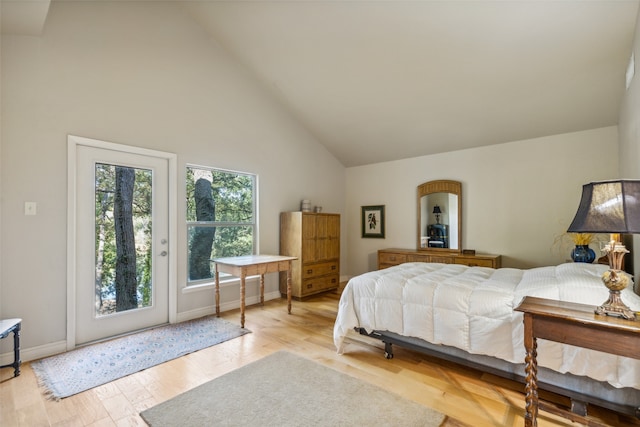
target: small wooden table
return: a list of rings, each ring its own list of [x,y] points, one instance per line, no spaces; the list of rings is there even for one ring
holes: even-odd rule
[[[219,290],[220,286],[219,273],[227,273],[241,278],[240,297],[241,327],[244,327],[245,319],[245,280],[247,276],[260,275],[260,303],[264,305],[264,275],[267,273],[287,271],[287,295],[288,313],[291,314],[291,277],[292,261],[297,259],[297,257],[274,255],[248,255],[243,256],[220,258],[214,259],[215,265],[215,286],[216,314],[219,318],[220,308],[220,299]]]
[[[531,297],[525,297],[515,310],[524,313],[524,342],[526,353],[525,359],[526,367],[526,382],[525,427],[537,427],[538,402],[537,383],[537,338],[544,339],[632,358],[640,359],[640,322],[602,315],[598,315],[594,313],[595,306]]]

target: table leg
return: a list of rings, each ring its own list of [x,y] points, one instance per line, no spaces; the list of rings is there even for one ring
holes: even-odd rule
[[[264,274],[261,274],[260,277],[260,304],[263,305],[264,305],[264,291],[265,287]]]
[[[218,265],[216,262],[215,267],[215,296],[216,312],[216,316],[219,317],[220,313],[220,296],[219,287],[220,289],[219,272]]]
[[[291,314],[291,307],[292,309],[291,300],[292,299],[291,292],[291,280],[292,276],[291,269],[291,262],[289,262],[289,267],[287,271],[287,298],[288,310],[288,314]]]
[[[20,367],[21,363],[20,354],[20,339],[21,323],[18,323],[13,331],[14,335],[14,361],[13,365],[14,371],[14,377],[20,376]]]
[[[526,353],[525,360],[526,365],[525,370],[526,375],[525,396],[525,427],[537,427],[538,402],[537,381],[537,341],[533,333],[532,323],[533,321],[531,314],[525,313],[524,318],[524,344]]]
[[[243,268],[241,273],[240,296],[240,303],[241,323],[241,327],[244,328],[245,320],[245,299],[246,289],[245,285],[246,273]]]

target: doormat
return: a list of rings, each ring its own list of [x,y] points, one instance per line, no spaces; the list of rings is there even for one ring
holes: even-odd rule
[[[279,351],[266,357],[223,375],[144,411],[140,415],[149,426],[156,427],[174,427],[229,426],[258,427],[338,426],[439,427],[448,419],[444,414],[369,383],[286,351]]]
[[[249,330],[214,316],[209,316],[199,319],[167,325],[84,347],[33,362],[32,367],[47,397],[56,400],[67,397],[179,357],[249,333]]]

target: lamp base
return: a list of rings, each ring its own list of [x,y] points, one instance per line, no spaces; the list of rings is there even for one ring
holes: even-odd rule
[[[620,295],[621,291],[626,288],[629,282],[628,276],[623,271],[611,269],[607,271],[603,274],[602,281],[609,290],[609,299],[595,309],[595,313],[599,315],[605,315],[619,317],[629,320],[637,320],[636,313],[623,303]]]
[[[600,306],[596,307],[595,313],[601,315],[606,315],[610,316],[621,317],[628,320],[637,320],[635,312],[626,306],[621,300],[620,295],[620,291],[610,291],[610,295],[608,300]]]

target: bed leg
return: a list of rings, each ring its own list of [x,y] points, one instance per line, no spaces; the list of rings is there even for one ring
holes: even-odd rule
[[[385,353],[384,355],[386,359],[392,359],[393,357],[392,343],[384,342],[385,346]]]
[[[582,416],[587,416],[587,403],[583,401],[572,399],[571,400],[571,412]]]

